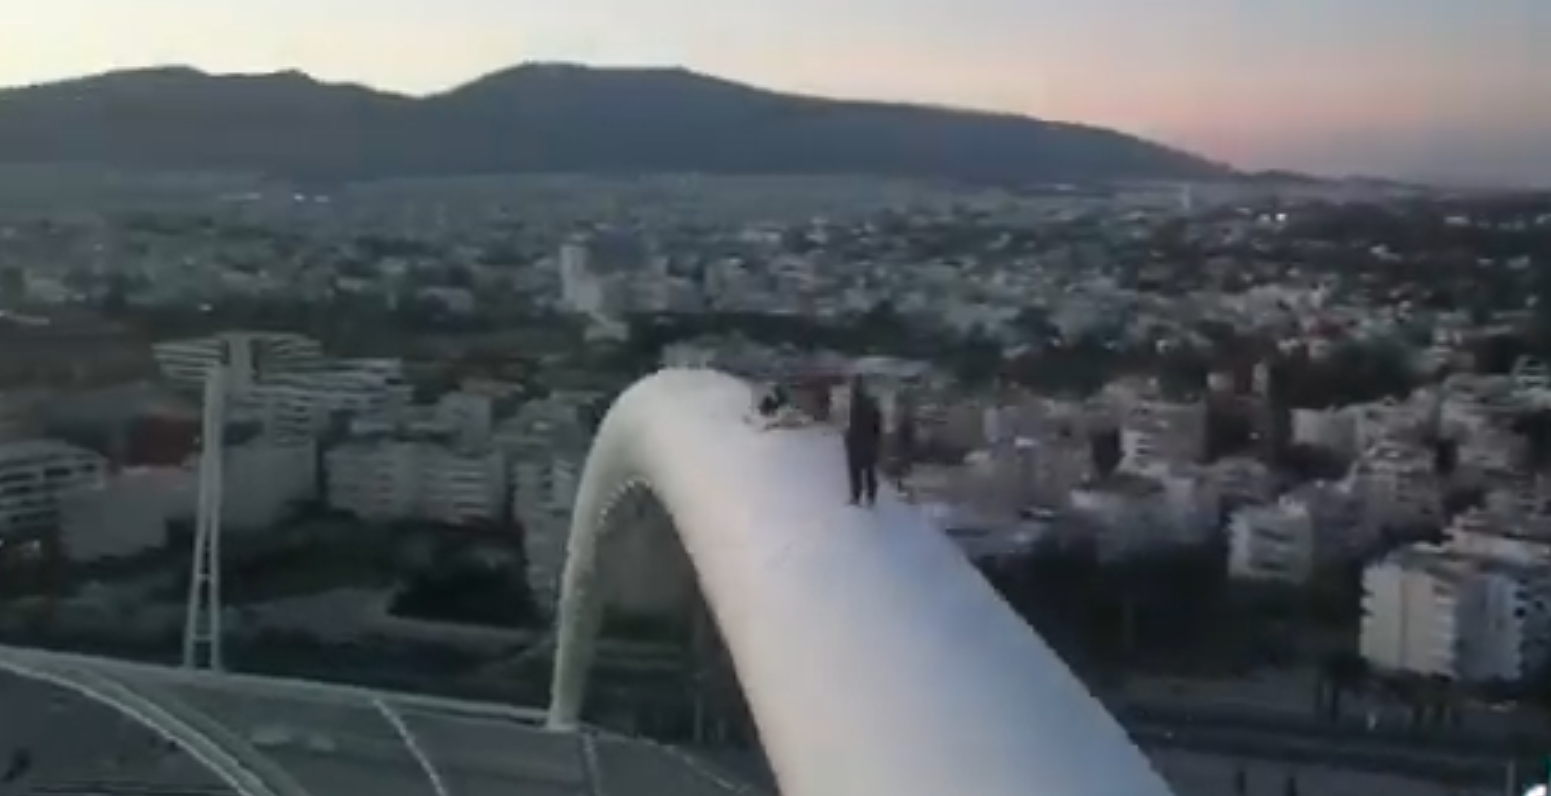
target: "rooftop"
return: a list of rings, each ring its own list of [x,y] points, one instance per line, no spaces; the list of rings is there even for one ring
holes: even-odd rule
[[[132,793],[141,796],[395,796],[413,794],[436,796],[707,796],[755,791],[714,765],[680,750],[602,732],[557,733],[543,729],[536,711],[267,678],[195,672],[31,650],[0,648],[0,697],[7,719],[0,728],[0,751],[26,750],[32,762],[19,780],[20,793]]]

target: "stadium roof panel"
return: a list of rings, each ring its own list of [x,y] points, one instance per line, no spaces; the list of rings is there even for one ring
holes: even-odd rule
[[[537,712],[501,706],[251,676],[198,672],[36,650],[0,647],[0,690],[6,706],[7,728],[0,738],[9,748],[29,750],[39,763],[27,776],[49,787],[69,785],[83,792],[129,792],[186,796],[393,796],[414,794],[445,796],[712,796],[751,790],[692,756],[647,742],[588,730],[581,733],[558,733],[539,727]],[[176,753],[150,733],[158,733],[184,751]]]

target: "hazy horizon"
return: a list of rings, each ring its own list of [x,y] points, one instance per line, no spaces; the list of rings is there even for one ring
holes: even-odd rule
[[[286,0],[247,5],[229,0],[58,0],[54,4],[0,10],[0,27],[11,41],[0,51],[0,85],[33,84],[128,68],[185,65],[220,74],[300,70],[329,82],[350,82],[408,94],[429,94],[523,62],[562,62],[604,66],[677,66],[770,89],[846,98],[903,101],[1010,113],[1119,129],[1246,168],[1491,183],[1551,183],[1551,74],[1534,45],[1551,27],[1551,4],[1536,0],[1371,0],[1359,5],[1323,0],[1249,9],[1236,0],[1178,0],[1165,11],[1142,0],[781,0],[749,0],[736,8],[673,0],[626,4],[579,0],[560,6],[529,0],[390,0],[320,4]]]

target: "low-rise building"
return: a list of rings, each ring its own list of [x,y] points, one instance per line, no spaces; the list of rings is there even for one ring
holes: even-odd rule
[[[9,538],[27,538],[58,530],[62,500],[72,492],[99,486],[107,475],[108,464],[105,458],[91,451],[54,440],[30,440],[0,444],[0,543]]]
[[[439,442],[424,440],[383,439],[379,440],[355,440],[333,447],[325,455],[327,498],[331,507],[374,521],[422,520],[457,525],[499,523],[505,515],[506,469],[504,458],[495,450],[459,450]]]
[[[1360,652],[1376,670],[1413,673],[1470,682],[1519,681],[1541,669],[1548,660],[1548,632],[1551,628],[1551,596],[1544,567],[1469,555],[1442,547],[1412,546],[1395,552],[1365,569]]]

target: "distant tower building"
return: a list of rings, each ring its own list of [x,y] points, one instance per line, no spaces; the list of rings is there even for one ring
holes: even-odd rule
[[[573,306],[577,301],[589,276],[588,250],[584,241],[571,239],[561,246],[558,259],[562,301],[568,306]]]
[[[1253,380],[1253,389],[1258,407],[1256,427],[1263,457],[1268,461],[1275,461],[1284,451],[1290,442],[1291,436],[1290,365],[1284,355],[1278,354],[1256,365]]]

